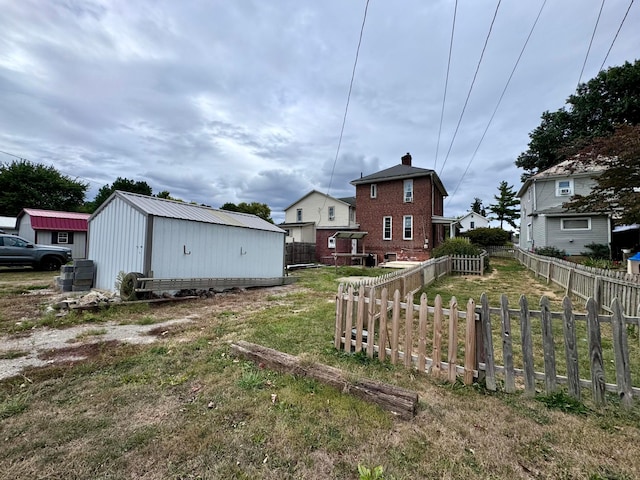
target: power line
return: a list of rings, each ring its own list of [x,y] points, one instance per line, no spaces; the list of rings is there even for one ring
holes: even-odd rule
[[[486,37],[476,69],[462,110],[452,138],[443,164],[439,174],[441,175],[448,159],[462,120],[474,85],[476,80],[477,76],[492,30],[501,2],[501,0],[498,1],[490,27]]]
[[[600,67],[599,71],[603,71],[602,70],[607,59],[620,32],[623,25],[634,2],[634,0],[631,0],[629,5],[622,20],[616,33],[609,48],[605,57]]]
[[[439,129],[438,134],[434,166],[434,171],[437,167],[438,156],[439,150],[439,145],[441,136],[443,121],[444,112],[446,100],[447,93],[451,59],[452,55],[452,50],[455,28],[457,9],[458,2],[456,0],[454,7],[454,12],[450,43],[446,75],[444,92],[441,112]]]
[[[604,5],[605,1],[606,0],[602,0],[599,12],[596,20],[587,51],[585,57],[580,74],[578,81],[578,86],[579,86],[587,61],[592,45],[599,22]]]
[[[351,76],[348,94],[340,132],[338,144],[331,172],[330,179],[327,191],[327,197],[331,189],[333,179],[336,165],[340,150],[350,101],[355,75],[364,29],[366,21],[368,8],[369,4],[369,0],[367,0],[366,3],[361,27],[359,37],[355,58]],[[325,198],[325,204],[326,202],[326,196]]]
[[[476,147],[467,165],[465,170],[460,178],[452,195],[448,198],[447,203],[448,204],[457,192],[473,161],[481,145],[492,122],[504,96],[529,41],[537,24],[543,10],[546,4],[547,0],[544,0],[522,48],[500,96],[492,114]]]

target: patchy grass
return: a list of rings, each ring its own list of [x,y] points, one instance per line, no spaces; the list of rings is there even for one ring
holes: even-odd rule
[[[159,340],[152,345],[132,345],[110,342],[64,353],[68,356],[83,354],[86,360],[63,363],[52,353],[50,365],[25,371],[24,375],[0,382],[0,438],[4,440],[0,455],[0,470],[5,478],[122,478],[353,479],[359,476],[358,466],[381,467],[385,478],[404,479],[425,478],[474,479],[497,478],[639,478],[640,460],[631,446],[640,442],[640,408],[625,410],[613,404],[601,409],[577,413],[578,405],[565,409],[566,397],[548,400],[488,391],[481,386],[467,387],[447,384],[417,373],[333,350],[332,341],[337,279],[346,275],[332,267],[296,272],[300,282],[290,287],[230,292],[204,300],[152,307],[139,311],[108,310],[92,314],[97,330],[105,318],[121,323],[188,317],[194,321],[155,332]],[[351,377],[366,376],[417,390],[420,398],[419,412],[412,422],[400,421],[381,409],[316,381],[270,371],[230,356],[228,343],[241,338],[342,368]],[[546,291],[549,287],[528,276],[523,292]],[[512,291],[495,262],[496,278],[484,280]],[[472,290],[449,290],[444,281],[437,288],[463,299]],[[514,277],[528,275],[505,263],[505,274]],[[41,314],[37,308],[29,319],[36,325]],[[475,279],[453,278],[477,288]]]

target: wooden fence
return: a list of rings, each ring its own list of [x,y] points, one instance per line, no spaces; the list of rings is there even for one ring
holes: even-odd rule
[[[548,298],[542,297],[539,310],[529,310],[526,297],[521,296],[518,308],[510,309],[506,296],[502,295],[500,307],[491,307],[484,293],[478,306],[471,299],[460,309],[454,296],[447,309],[438,295],[430,306],[424,293],[416,305],[411,292],[403,297],[397,289],[390,298],[386,287],[377,296],[375,288],[360,286],[358,290],[340,285],[336,298],[335,348],[355,352],[363,352],[369,357],[397,364],[455,382],[460,376],[466,385],[483,378],[489,390],[497,390],[500,379],[505,392],[511,393],[521,389],[532,396],[543,382],[545,393],[557,392],[559,383],[566,385],[569,394],[580,400],[582,388],[588,388],[595,403],[601,406],[606,400],[605,392],[615,392],[625,406],[631,405],[633,397],[640,395],[640,389],[633,386],[640,384],[640,346],[628,342],[628,326],[639,326],[639,317],[625,317],[620,302],[615,299],[611,306],[612,315],[600,315],[594,299],[588,299],[586,313],[574,313],[570,298],[565,296],[562,312],[550,312]],[[581,372],[587,372],[587,378],[581,378]]]
[[[314,263],[316,262],[316,244],[314,243],[295,242],[285,243],[285,265],[290,265]]]
[[[623,312],[627,315],[633,315],[640,316],[640,276],[602,269],[590,268],[560,259],[538,255],[519,249],[514,249],[514,257],[537,275],[564,288],[567,295],[571,295],[586,300],[592,297],[600,307],[609,313],[612,311],[610,307],[616,297],[621,303]]]

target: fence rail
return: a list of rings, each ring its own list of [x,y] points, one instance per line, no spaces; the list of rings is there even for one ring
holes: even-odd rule
[[[482,377],[489,390],[497,390],[499,377],[503,380],[505,393],[513,393],[519,387],[532,396],[536,390],[536,382],[543,382],[546,393],[556,392],[559,384],[566,384],[570,395],[580,400],[582,388],[589,388],[594,402],[601,406],[606,400],[605,392],[615,392],[626,407],[640,394],[640,388],[633,387],[632,378],[638,383],[639,367],[632,368],[631,359],[637,364],[640,360],[640,349],[636,344],[629,346],[627,329],[631,325],[639,326],[639,317],[626,317],[617,298],[610,307],[612,315],[600,315],[594,299],[588,299],[586,313],[574,313],[570,298],[565,296],[562,312],[550,312],[548,298],[541,298],[540,310],[530,310],[525,296],[521,296],[518,309],[509,308],[507,297],[502,295],[500,307],[491,307],[484,293],[477,307],[472,299],[460,309],[454,296],[446,309],[439,294],[430,306],[424,293],[415,305],[412,293],[402,296],[397,289],[389,299],[389,290],[383,287],[378,298],[376,289],[341,285],[336,296],[335,348],[366,353],[369,357],[397,364],[455,382],[460,376],[466,385]],[[588,378],[581,378],[580,372],[589,372]],[[604,380],[615,379],[615,383],[608,383]]]
[[[640,276],[607,270],[587,267],[563,260],[534,254],[520,249],[514,249],[515,258],[538,276],[546,279],[548,283],[552,282],[564,288],[567,295],[571,295],[584,300],[593,298],[599,307],[610,313],[613,300],[617,298],[621,303],[623,312],[627,315],[633,315],[640,316]]]

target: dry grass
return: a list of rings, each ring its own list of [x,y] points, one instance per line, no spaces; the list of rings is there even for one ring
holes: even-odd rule
[[[98,343],[81,347],[86,361],[58,363],[52,351],[50,365],[0,383],[0,470],[2,478],[291,479],[358,479],[357,465],[384,465],[386,478],[402,479],[427,478],[474,479],[499,478],[631,479],[640,477],[640,463],[634,447],[640,440],[640,412],[612,406],[601,410],[558,405],[516,395],[490,393],[481,388],[440,383],[421,374],[338,353],[331,349],[335,292],[340,271],[322,269],[300,273],[300,283],[286,288],[234,292],[205,300],[147,308],[143,312],[111,311],[108,320],[133,323],[191,317],[193,321],[152,332],[158,339],[153,345],[130,345],[123,343]],[[413,422],[401,422],[380,409],[313,381],[264,370],[228,355],[228,341],[245,339],[341,367],[351,375],[375,378],[418,390],[421,408]],[[489,287],[504,286],[523,272],[497,272],[493,279],[482,281]],[[528,278],[524,283],[528,291],[548,289]],[[37,307],[29,321],[38,324],[41,307]],[[0,323],[2,333],[11,330],[10,322]]]

